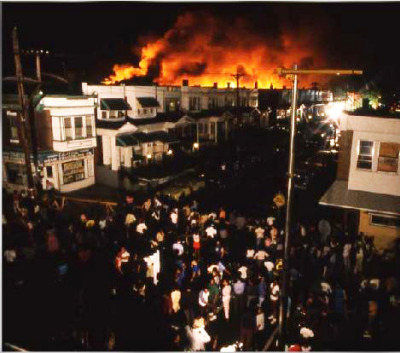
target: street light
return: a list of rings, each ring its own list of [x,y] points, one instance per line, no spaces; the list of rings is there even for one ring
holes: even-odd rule
[[[197,142],[196,141],[193,145],[193,147],[195,150],[199,149],[199,143]]]
[[[173,153],[173,152],[170,148],[167,152],[167,155],[172,155]]]

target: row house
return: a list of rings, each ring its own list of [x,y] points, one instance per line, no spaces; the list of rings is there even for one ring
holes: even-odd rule
[[[94,153],[96,146],[96,130],[95,113],[96,105],[94,96],[50,95],[46,95],[41,97],[33,112],[32,140],[35,147],[34,153],[31,157],[32,161],[37,160],[37,170],[35,171],[39,181],[44,189],[53,188],[62,192],[70,192],[95,184],[94,159]],[[17,103],[17,96],[4,96],[3,97],[3,184],[8,191],[27,188],[27,177],[23,150],[18,137],[17,120],[17,115],[20,109]],[[33,161],[31,168],[35,169]]]
[[[102,120],[123,121],[125,116],[129,116],[134,119],[152,118],[156,117],[158,111],[160,111],[160,105],[157,96],[158,86],[128,86],[122,85],[118,86],[106,85],[88,85],[85,81],[82,84],[82,93],[85,95],[93,95],[97,96],[97,119]]]
[[[228,109],[237,106],[237,90],[231,87],[221,88],[215,83],[213,87],[189,86],[188,80],[184,80],[183,85],[181,88],[181,107],[184,112],[197,112],[220,109],[224,108]],[[257,108],[258,104],[258,90],[256,89],[239,88],[239,93],[240,107],[250,107]]]
[[[344,210],[346,218],[353,218],[354,228],[368,236],[374,236],[375,244],[378,249],[384,249],[393,246],[395,241],[400,238],[400,166],[399,162],[400,142],[400,118],[392,116],[376,116],[364,111],[357,114],[353,113],[344,114],[340,117],[339,124],[341,135],[337,175],[336,180],[320,200],[320,204],[337,208]]]

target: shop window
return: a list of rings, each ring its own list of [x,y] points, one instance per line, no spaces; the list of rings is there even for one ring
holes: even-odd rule
[[[91,116],[88,116],[84,119],[86,119],[86,136],[89,137],[93,137],[93,133],[92,118]]]
[[[20,185],[24,185],[25,166],[21,164],[11,163],[7,163],[6,166],[7,181],[12,184]]]
[[[51,166],[46,166],[46,172],[47,178],[53,178],[53,167]]]
[[[371,170],[372,168],[372,164],[373,150],[374,142],[372,141],[360,140],[359,144],[358,153],[357,164],[357,168],[362,169],[366,169]]]
[[[389,227],[396,228],[400,228],[400,217],[388,216],[374,214],[370,214],[370,224],[372,225]]]
[[[63,172],[63,180],[64,184],[67,184],[79,181],[85,179],[84,162],[84,160],[76,160],[78,161],[73,161],[64,163],[62,164]]]
[[[64,118],[65,134],[65,139],[68,140],[72,140],[72,131],[71,118],[67,117],[68,118]]]
[[[386,143],[382,142],[380,145],[379,155],[378,162],[378,171],[397,173],[398,167],[400,144],[394,143]]]

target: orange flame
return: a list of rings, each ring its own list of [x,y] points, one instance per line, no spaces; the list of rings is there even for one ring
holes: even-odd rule
[[[226,25],[220,20],[211,16],[187,13],[178,18],[173,28],[167,31],[162,38],[146,45],[141,50],[141,58],[138,67],[127,64],[113,66],[114,74],[105,79],[103,83],[112,84],[138,76],[147,76],[150,67],[158,67],[158,76],[153,80],[162,85],[181,85],[183,79],[189,80],[190,85],[211,86],[216,82],[223,88],[229,83],[232,87],[236,87],[236,81],[232,74],[243,73],[239,83],[241,87],[253,87],[257,80],[259,88],[269,88],[271,84],[275,87],[282,87],[290,82],[275,74],[274,70],[279,67],[291,67],[294,63],[317,64],[320,59],[312,50],[313,44],[309,36],[301,37],[297,31],[295,35],[287,31],[270,43],[260,34],[250,29],[243,20],[238,19],[226,29]],[[306,77],[301,83],[309,85],[312,81],[312,77]]]

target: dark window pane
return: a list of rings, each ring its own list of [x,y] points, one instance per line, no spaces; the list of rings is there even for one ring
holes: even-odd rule
[[[83,124],[83,120],[82,117],[75,117],[75,138],[82,138],[83,136],[82,128]]]

